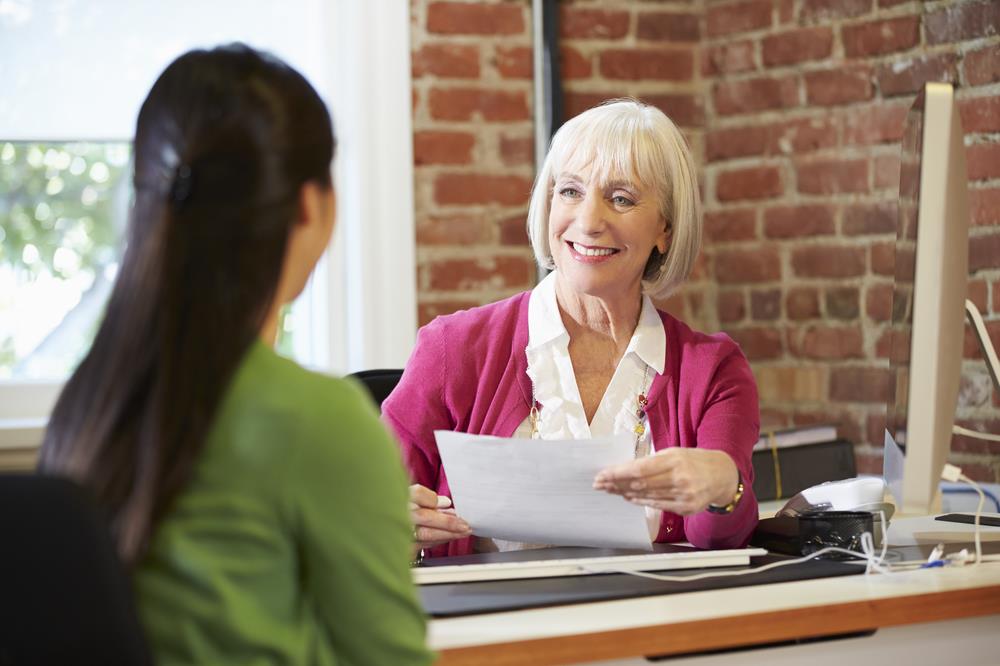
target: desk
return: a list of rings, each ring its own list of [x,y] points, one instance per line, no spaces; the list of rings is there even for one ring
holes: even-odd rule
[[[956,664],[1000,663],[1000,563],[988,563],[975,567],[920,570],[890,575],[863,575],[776,584],[435,620],[430,623],[430,645],[441,654],[441,666],[484,664],[574,664],[632,657],[613,664],[644,664],[641,655],[677,655],[920,624],[963,620],[946,625],[949,633],[922,629],[911,633],[929,639],[958,641],[952,652]],[[960,638],[962,632],[982,636],[994,646],[993,661],[965,661],[971,643]],[[889,636],[891,651],[914,640],[904,634]],[[836,654],[836,650],[826,643],[815,646],[816,650]],[[881,630],[872,637],[858,640],[886,642]],[[984,635],[982,627],[994,627],[993,632]],[[740,655],[726,655],[729,661]],[[906,663],[927,663],[920,659]]]

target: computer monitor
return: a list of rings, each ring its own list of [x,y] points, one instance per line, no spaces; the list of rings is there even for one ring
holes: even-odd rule
[[[940,477],[949,451],[961,372],[968,265],[967,181],[962,127],[950,84],[928,83],[918,96],[906,118],[901,154],[899,207],[892,314],[891,378],[884,452],[884,475],[899,512],[908,515],[926,515],[940,511]]]

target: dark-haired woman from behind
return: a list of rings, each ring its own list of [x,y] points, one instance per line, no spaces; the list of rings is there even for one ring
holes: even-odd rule
[[[336,145],[328,112],[315,91],[301,75],[277,59],[240,44],[182,55],[160,75],[140,110],[135,137],[135,202],[124,260],[103,321],[91,349],[65,387],[52,416],[39,463],[43,472],[70,476],[89,488],[108,512],[120,554],[133,571],[139,608],[158,664],[425,664],[432,658],[424,643],[425,623],[407,569],[412,535],[407,513],[407,483],[397,450],[362,391],[353,384],[307,371],[272,351],[280,308],[298,294],[330,239],[335,205],[329,170]]]

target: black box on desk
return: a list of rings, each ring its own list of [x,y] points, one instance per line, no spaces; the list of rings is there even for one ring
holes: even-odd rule
[[[828,481],[840,480],[856,476],[856,467],[852,442],[842,439],[833,441],[755,450],[752,455],[754,474],[753,490],[759,501],[789,498],[806,488]]]

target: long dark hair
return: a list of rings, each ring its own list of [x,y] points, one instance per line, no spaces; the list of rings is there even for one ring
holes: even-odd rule
[[[70,476],[89,488],[108,512],[121,556],[131,565],[141,556],[152,532],[190,476],[222,396],[242,358],[259,333],[276,295],[289,233],[296,221],[301,187],[312,180],[328,186],[335,143],[329,114],[315,90],[300,74],[276,58],[238,43],[214,49],[191,51],[177,58],[158,78],[139,111],[134,148],[135,199],[122,266],[93,345],[62,391],[46,432],[39,465],[40,471]]]

